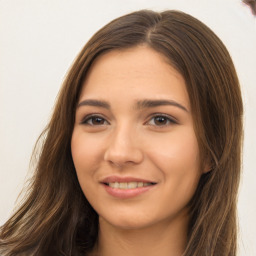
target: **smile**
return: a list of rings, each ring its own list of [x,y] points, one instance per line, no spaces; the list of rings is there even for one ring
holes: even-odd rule
[[[134,189],[142,187],[146,187],[152,185],[154,185],[154,183],[148,182],[109,182],[111,183],[107,183],[105,184],[112,188],[121,189]]]
[[[133,198],[145,193],[155,188],[157,184],[157,183],[152,181],[134,177],[127,177],[113,176],[109,176],[100,182],[103,186],[108,195],[115,198],[124,199]]]

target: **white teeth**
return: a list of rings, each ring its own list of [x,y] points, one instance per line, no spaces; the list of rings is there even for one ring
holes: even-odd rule
[[[127,189],[127,183],[119,183],[119,188],[122,189]]]
[[[127,188],[132,189],[137,187],[137,182],[131,182],[127,183]]]
[[[114,184],[114,188],[118,188],[119,186],[118,182],[115,182]]]
[[[113,182],[107,184],[109,185],[109,186],[113,188],[124,189],[133,189],[139,187],[143,187],[147,186],[152,185],[152,183],[146,182],[147,183],[141,182],[115,182],[111,183]]]
[[[143,182],[138,182],[138,187],[143,187]]]

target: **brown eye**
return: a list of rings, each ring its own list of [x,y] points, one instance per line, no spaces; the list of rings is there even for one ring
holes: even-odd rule
[[[158,126],[167,126],[172,124],[176,124],[178,123],[171,118],[171,117],[163,115],[157,115],[153,117],[152,117],[148,123],[149,125]]]
[[[103,118],[98,117],[95,117],[91,118],[91,123],[94,125],[103,125],[105,121]]]
[[[157,125],[166,125],[166,124],[168,121],[166,117],[159,116],[154,118],[154,123]]]
[[[89,125],[94,126],[96,126],[105,125],[109,123],[103,118],[99,116],[91,116],[86,118],[84,118],[86,119],[82,121],[81,124]]]

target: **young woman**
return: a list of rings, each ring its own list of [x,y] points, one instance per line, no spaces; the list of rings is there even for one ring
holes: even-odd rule
[[[19,209],[0,229],[0,255],[93,255],[106,256],[125,255],[220,256],[235,256],[237,239],[236,205],[240,171],[242,127],[242,102],[238,79],[231,59],[225,47],[217,36],[201,22],[187,14],[176,11],[155,12],[143,10],[126,15],[111,22],[95,34],[82,50],[70,70],[60,92],[52,118],[41,138],[43,142],[39,159],[28,195]]]

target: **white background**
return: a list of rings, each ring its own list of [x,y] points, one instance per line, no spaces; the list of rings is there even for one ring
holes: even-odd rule
[[[240,256],[256,256],[256,173],[254,162],[256,155],[256,138],[255,134],[256,120],[256,88],[256,21],[249,9],[239,0],[118,0],[96,0],[92,1],[82,0],[0,0],[0,205],[0,225],[4,223],[10,215],[14,207],[16,199],[23,185],[28,173],[30,157],[36,140],[49,119],[56,97],[64,77],[74,58],[88,39],[101,27],[111,20],[122,15],[138,9],[151,9],[161,11],[167,9],[177,9],[191,14],[207,24],[223,41],[229,50],[237,69],[241,84],[245,107],[245,134],[243,175],[240,190],[239,204],[240,234]]]

